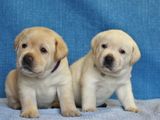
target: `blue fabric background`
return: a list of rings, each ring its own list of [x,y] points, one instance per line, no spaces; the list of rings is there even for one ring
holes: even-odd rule
[[[11,69],[15,68],[15,52],[13,48],[14,39],[17,34],[23,29],[27,27],[36,26],[45,26],[53,29],[63,36],[64,39],[67,43],[70,51],[69,56],[69,62],[72,63],[86,53],[87,53],[90,48],[90,41],[93,36],[99,32],[109,29],[114,28],[122,29],[130,34],[135,40],[139,46],[142,54],[142,58],[134,67],[132,80],[133,84],[133,89],[135,97],[139,99],[143,99],[158,98],[160,97],[160,6],[160,0],[1,0],[0,3],[0,97],[5,97],[4,88],[4,84],[5,78],[7,74]]]

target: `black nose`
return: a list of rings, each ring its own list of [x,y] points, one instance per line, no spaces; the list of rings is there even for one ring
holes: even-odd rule
[[[23,57],[22,65],[26,68],[31,68],[33,64],[33,57],[30,55],[28,54]]]
[[[108,68],[111,68],[113,65],[114,59],[113,55],[110,54],[104,57],[104,66]]]

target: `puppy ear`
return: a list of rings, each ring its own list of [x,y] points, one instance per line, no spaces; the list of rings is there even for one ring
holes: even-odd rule
[[[27,31],[27,29],[24,29],[22,32],[17,35],[15,39],[14,46],[14,47],[16,51],[19,47],[20,42],[25,38],[25,35]]]
[[[141,55],[140,51],[136,43],[133,41],[132,53],[131,58],[130,65],[131,63],[131,65],[135,63],[140,59]]]
[[[92,53],[95,55],[99,45],[100,44],[99,39],[103,38],[102,37],[102,33],[104,33],[102,32],[100,33],[99,33],[94,37],[92,39],[91,45],[92,49]]]
[[[14,45],[15,50],[17,50],[19,46],[20,41],[23,39],[23,36],[20,32],[20,34],[16,36],[15,40]]]
[[[93,38],[91,43],[92,51],[92,52],[95,56],[96,52],[96,49],[98,45],[97,44],[97,39],[95,38]]]
[[[66,56],[67,56],[68,53],[68,49],[66,44],[63,39],[59,36],[60,37],[56,37],[56,42],[55,43],[56,49],[55,56],[55,60],[57,60],[57,61],[64,58]]]

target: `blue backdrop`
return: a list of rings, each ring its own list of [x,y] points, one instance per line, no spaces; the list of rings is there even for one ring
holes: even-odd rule
[[[86,53],[87,53],[90,48],[90,42],[92,37],[99,32],[102,31],[115,28],[121,29],[129,33],[135,40],[139,46],[142,54],[142,58],[134,67],[132,81],[133,85],[133,89],[135,97],[139,99],[145,99],[156,98],[160,97],[160,6],[160,0],[1,0],[0,7],[0,97],[5,97],[4,88],[4,84],[5,78],[7,74],[11,69],[15,68],[15,52],[13,48],[14,39],[17,34],[23,29],[27,27],[36,26],[45,26],[53,29],[63,36],[64,39],[67,43],[70,51],[69,56],[69,62],[72,63]]]

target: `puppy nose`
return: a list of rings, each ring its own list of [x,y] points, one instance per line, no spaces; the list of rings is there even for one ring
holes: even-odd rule
[[[114,60],[114,59],[113,55],[109,54],[110,55],[105,56],[104,61],[104,66],[109,68],[112,67]]]
[[[25,66],[31,67],[33,62],[33,57],[30,55],[28,54],[24,56],[23,59],[22,64]]]

